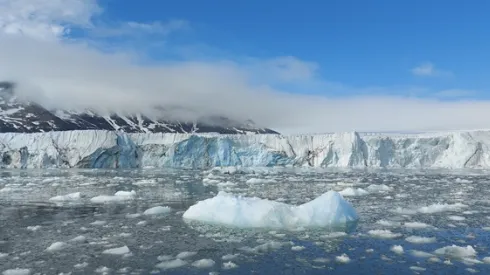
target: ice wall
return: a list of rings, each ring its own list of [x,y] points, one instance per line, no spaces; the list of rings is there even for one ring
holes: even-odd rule
[[[490,168],[490,131],[453,132],[416,135],[398,135],[360,134],[355,132],[318,135],[302,135],[292,136],[270,135],[165,134],[153,133],[129,134],[111,131],[71,131],[24,134],[20,133],[0,133],[0,168],[38,168],[61,167],[110,168],[168,167],[207,168],[217,166],[293,166],[340,167],[433,168]]]

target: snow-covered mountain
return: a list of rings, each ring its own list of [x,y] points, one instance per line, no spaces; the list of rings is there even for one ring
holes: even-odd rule
[[[354,132],[319,135],[307,135],[289,136],[261,134],[253,135],[185,134],[153,133],[125,133],[114,131],[98,131],[89,130],[40,133],[0,133],[0,168],[47,168],[52,167],[111,168],[166,167],[193,168],[207,168],[221,166],[265,167],[284,166],[379,168],[490,168],[490,131],[476,131],[402,135],[361,134]]]
[[[95,112],[87,110],[82,111],[58,110],[49,110],[36,103],[19,99],[15,92],[15,85],[11,82],[0,82],[0,132],[16,132],[27,133],[57,131],[88,130],[117,130],[129,133],[207,133],[211,132],[223,134],[278,134],[275,131],[265,128],[256,127],[252,121],[239,122],[220,116],[203,117],[199,122],[170,121],[163,119],[153,119],[147,116],[139,114],[129,115],[117,113],[113,113],[109,115],[100,115]]]

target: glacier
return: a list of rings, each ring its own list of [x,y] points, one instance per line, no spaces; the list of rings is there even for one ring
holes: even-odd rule
[[[355,132],[309,135],[285,135],[265,134],[243,135],[150,133],[126,133],[114,131],[90,130],[35,133],[0,133],[0,168],[7,168],[146,168],[206,168],[228,166],[257,167],[290,166],[349,168],[490,168],[490,130],[416,134],[397,134],[361,133]]]

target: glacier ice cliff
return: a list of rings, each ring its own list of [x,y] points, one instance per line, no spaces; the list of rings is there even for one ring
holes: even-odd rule
[[[397,135],[369,134],[353,132],[317,135],[304,135],[288,136],[264,134],[250,135],[184,134],[154,133],[125,133],[113,131],[87,130],[83,131],[48,132],[44,133],[0,133],[0,168],[48,168],[52,167],[69,168],[129,168],[152,167],[205,168],[220,166],[244,166],[253,167],[290,166],[374,168],[490,168],[490,131],[477,131]]]

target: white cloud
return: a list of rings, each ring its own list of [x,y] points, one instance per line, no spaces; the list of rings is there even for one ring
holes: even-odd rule
[[[160,35],[164,36],[168,35],[173,32],[184,30],[190,28],[190,26],[188,22],[184,20],[171,20],[167,22],[161,22],[157,21],[149,23],[133,22],[135,21],[125,22],[120,22],[116,24],[105,26],[99,26],[91,30],[90,34],[99,37],[109,37],[120,36],[118,37],[126,36],[134,38],[135,36],[139,37],[149,35]]]
[[[443,71],[438,69],[436,69],[435,65],[429,62],[426,62],[412,69],[411,71],[413,75],[427,77],[444,76],[448,76],[452,75],[452,73],[447,71]]]
[[[438,97],[439,98],[458,98],[471,96],[477,94],[477,92],[473,90],[455,89],[446,89],[448,90],[443,90],[435,93],[434,96]]]
[[[368,95],[369,91],[386,91],[386,88],[366,89],[355,89],[342,85],[332,85],[318,78],[316,64],[291,57],[279,57],[266,60],[249,60],[245,63],[228,60],[208,62],[164,62],[157,64],[141,65],[134,61],[137,57],[126,52],[109,53],[100,51],[79,41],[67,41],[63,39],[45,39],[36,35],[10,35],[0,34],[0,79],[20,82],[19,93],[53,107],[90,107],[102,110],[149,111],[153,105],[180,106],[194,111],[172,112],[173,116],[189,118],[207,114],[219,114],[238,119],[250,118],[262,125],[272,127],[286,133],[348,131],[404,131],[482,128],[487,127],[490,114],[490,101],[460,101],[444,102],[427,99]],[[39,4],[40,12],[33,8],[34,17],[16,15],[16,19],[8,22],[22,22],[26,26],[35,26],[35,22],[42,22],[46,26],[58,26],[64,30],[76,27],[92,25],[90,18],[99,11],[93,1],[80,1],[91,5],[74,9],[78,1],[69,0],[73,8],[59,8],[55,4],[51,10]],[[363,93],[363,96],[346,96],[334,98],[289,93],[273,89],[281,84],[288,85],[293,81],[304,85],[320,83],[329,89],[341,89],[345,94]],[[5,22],[5,11],[0,12],[0,21]],[[52,37],[56,37],[60,32],[53,32]],[[145,25],[135,27],[146,29]]]
[[[91,18],[101,10],[97,4],[96,0],[0,0],[0,31],[10,34],[21,34],[39,39],[54,39],[69,33],[72,25],[87,27],[91,25]]]

